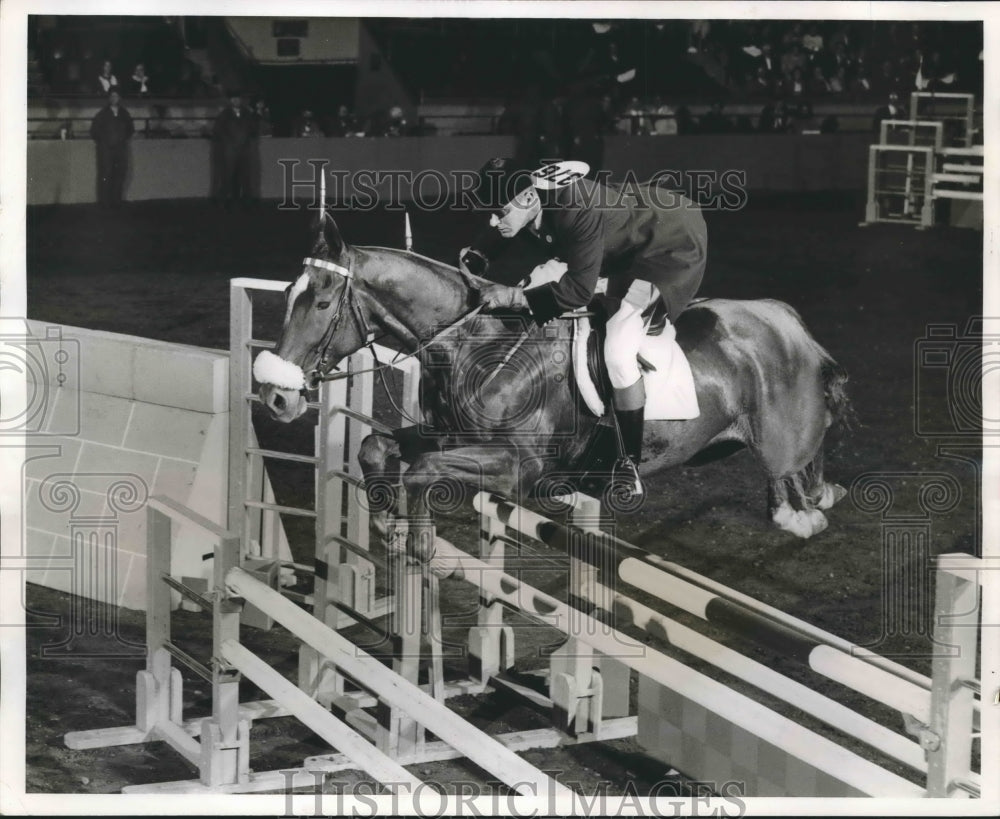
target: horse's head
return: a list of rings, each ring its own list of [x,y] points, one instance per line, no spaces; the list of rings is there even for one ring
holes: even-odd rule
[[[344,358],[362,347],[366,342],[368,327],[354,288],[354,252],[343,240],[332,217],[322,211],[317,219],[315,240],[310,254],[304,261],[303,274],[286,290],[286,309],[281,335],[274,351],[262,351],[255,360],[253,373],[260,386],[259,397],[275,419],[288,422],[302,415],[306,408],[305,390],[312,388]]]

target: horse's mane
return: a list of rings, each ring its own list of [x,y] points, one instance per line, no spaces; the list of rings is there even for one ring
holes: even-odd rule
[[[386,253],[433,269],[439,272],[446,272],[453,273],[470,287],[481,288],[492,284],[489,280],[469,274],[464,273],[457,267],[409,250],[379,246],[357,246],[355,249],[369,252]]]

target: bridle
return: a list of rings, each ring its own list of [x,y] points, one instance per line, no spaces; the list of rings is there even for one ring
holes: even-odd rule
[[[358,302],[354,287],[355,276],[350,260],[347,267],[326,260],[306,257],[302,264],[334,272],[346,280],[340,295],[334,313],[318,346],[316,362],[312,370],[306,373],[304,389],[315,390],[321,383],[345,378],[353,374],[377,371],[384,380],[384,370],[397,364],[401,361],[417,356],[428,347],[478,314],[484,308],[481,303],[422,343],[412,352],[402,356],[397,355],[390,361],[384,363],[380,362],[375,346],[376,337]],[[377,366],[355,371],[328,373],[331,366],[330,351],[334,336],[347,310],[352,316],[365,342],[362,346],[367,347],[372,355]],[[386,393],[390,394],[387,386]]]
[[[344,278],[345,284],[340,294],[335,311],[317,348],[317,356],[315,366],[306,375],[306,389],[315,390],[322,381],[345,377],[346,374],[329,375],[327,371],[331,368],[330,351],[334,336],[345,314],[345,308],[350,313],[361,332],[361,338],[366,340],[366,346],[371,346],[374,342],[374,337],[366,318],[358,303],[354,288],[354,275],[351,266],[345,267],[326,260],[307,257],[302,260],[304,265],[331,271]]]

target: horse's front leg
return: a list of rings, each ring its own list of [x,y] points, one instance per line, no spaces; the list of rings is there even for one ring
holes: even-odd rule
[[[420,517],[451,513],[470,501],[473,494],[479,491],[495,492],[510,497],[519,486],[531,485],[537,478],[542,468],[539,460],[511,446],[466,446],[447,450],[427,453],[415,459],[403,476],[408,515]]]
[[[364,477],[367,506],[373,523],[379,536],[383,539],[387,536],[389,515],[405,514],[407,506],[402,488],[402,477],[404,457],[411,460],[435,449],[435,442],[431,439],[418,436],[405,436],[405,447],[397,436],[376,432],[365,437],[359,449],[358,460]]]

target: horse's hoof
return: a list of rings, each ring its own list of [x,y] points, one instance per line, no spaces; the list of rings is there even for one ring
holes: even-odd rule
[[[846,496],[847,491],[842,485],[831,483],[825,483],[823,489],[821,496],[817,503],[817,507],[822,510],[826,510],[830,508]]]
[[[824,530],[828,524],[826,517],[817,509],[796,511],[787,503],[782,505],[772,513],[772,519],[780,528],[791,533],[800,538],[806,539]]]
[[[817,534],[825,530],[828,526],[828,521],[825,515],[818,509],[812,509],[797,513],[803,515],[807,520],[811,530],[809,534],[803,536],[807,538]]]

